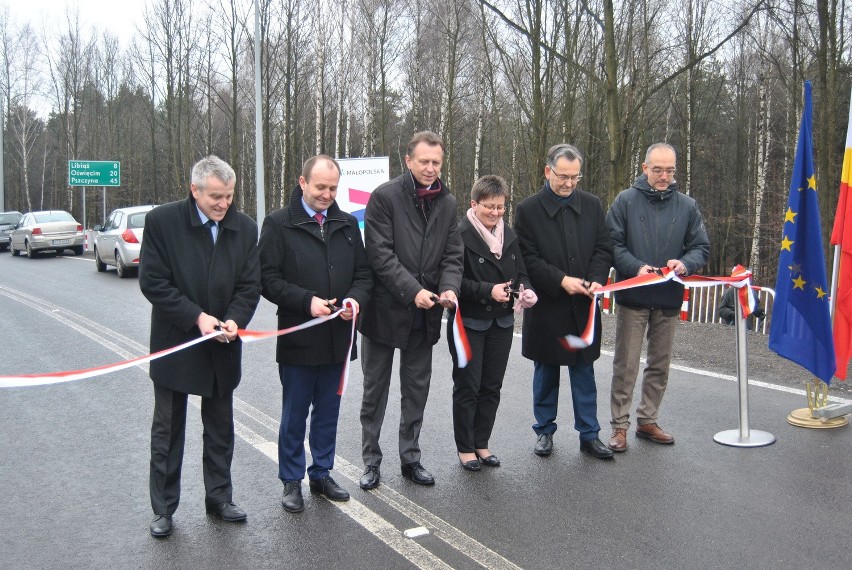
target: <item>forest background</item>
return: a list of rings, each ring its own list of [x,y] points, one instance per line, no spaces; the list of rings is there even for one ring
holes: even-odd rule
[[[737,262],[753,267],[758,284],[773,286],[800,116],[804,79],[813,81],[815,161],[825,248],[836,208],[852,81],[852,10],[841,0],[260,0],[263,155],[266,208],[271,211],[285,204],[305,159],[320,152],[339,157],[389,155],[392,177],[403,171],[406,143],[417,130],[435,130],[447,143],[442,178],[466,210],[471,183],[482,174],[500,174],[512,184],[507,218],[511,224],[513,206],[542,186],[545,153],[551,144],[570,141],[585,153],[582,187],[600,197],[605,206],[638,175],[647,145],[664,140],[677,148],[679,188],[699,201],[713,246],[706,274],[725,274]],[[107,208],[178,200],[187,194],[191,164],[211,152],[231,162],[238,174],[236,206],[253,216],[256,210],[254,58],[255,2],[251,0],[150,0],[134,36],[120,39],[108,29],[84,28],[72,7],[53,15],[59,31],[47,32],[11,17],[7,5],[0,3],[0,79],[4,126],[5,210],[66,209],[83,220],[82,189],[67,186],[68,160],[120,160],[122,186],[107,190]],[[92,225],[103,217],[99,189],[90,189],[86,217]]]

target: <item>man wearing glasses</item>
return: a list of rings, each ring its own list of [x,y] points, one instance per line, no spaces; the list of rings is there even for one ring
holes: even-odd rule
[[[606,282],[612,260],[612,247],[601,202],[597,197],[578,188],[581,177],[582,155],[573,145],[559,143],[549,150],[544,171],[545,183],[538,193],[522,201],[516,208],[515,229],[531,283],[538,296],[538,303],[524,311],[522,355],[534,362],[533,395],[535,423],[532,428],[539,437],[533,451],[540,456],[549,456],[553,450],[553,435],[557,428],[556,422],[561,366],[568,366],[576,431],[580,434],[580,450],[600,459],[612,459],[613,453],[599,439],[600,426],[597,419],[597,396],[593,364],[600,356],[600,315],[596,316],[596,331],[592,345],[580,351],[570,352],[561,346],[559,339],[570,334],[579,336],[586,327],[593,292]]]
[[[706,264],[709,254],[709,241],[702,217],[695,200],[677,191],[675,179],[676,154],[673,147],[663,142],[649,146],[642,167],[643,173],[613,201],[606,220],[612,236],[617,281],[658,271],[665,266],[680,276],[695,273]],[[664,284],[624,290],[614,294],[617,305],[616,340],[611,389],[611,408],[613,433],[608,445],[613,451],[622,452],[627,449],[626,434],[644,336],[648,338],[647,361],[643,374],[641,401],[636,411],[637,437],[659,444],[673,444],[675,438],[657,425],[658,411],[667,385],[674,335],[683,296],[684,285],[671,281]]]

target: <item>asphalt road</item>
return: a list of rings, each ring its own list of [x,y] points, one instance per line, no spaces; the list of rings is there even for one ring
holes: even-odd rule
[[[98,378],[48,386],[0,389],[0,477],[7,492],[0,507],[0,560],[5,568],[645,568],[739,568],[852,567],[847,538],[852,519],[849,497],[852,444],[849,428],[814,431],[787,425],[787,412],[806,405],[802,395],[762,386],[750,388],[750,426],[776,435],[775,445],[747,450],[715,444],[713,434],[737,427],[737,385],[724,375],[673,370],[660,424],[677,436],[675,446],[658,446],[628,435],[629,450],[607,463],[580,454],[566,384],[553,456],[541,459],[532,453],[531,364],[521,356],[519,338],[513,347],[492,445],[504,465],[472,474],[459,468],[452,439],[450,360],[444,339],[435,348],[433,383],[422,436],[423,463],[438,479],[434,488],[420,488],[401,477],[396,459],[399,387],[393,386],[382,441],[385,453],[382,487],[367,493],[356,486],[361,472],[359,411],[361,392],[360,363],[355,363],[341,410],[335,479],[353,494],[350,503],[336,504],[306,494],[306,511],[295,515],[282,511],[276,461],[276,442],[281,393],[271,340],[245,346],[243,382],[235,394],[237,440],[233,468],[235,500],[250,513],[247,524],[229,524],[205,515],[201,467],[201,428],[198,407],[190,406],[181,503],[172,537],[159,541],[147,533],[151,515],[147,478],[152,392],[146,370],[138,367]],[[0,375],[79,369],[111,363],[147,352],[149,308],[135,278],[120,280],[114,270],[98,275],[91,257],[45,257],[33,260],[2,254],[0,258],[0,311],[3,334]],[[608,437],[608,403],[611,357],[605,354],[597,364],[602,439]],[[274,307],[263,301],[250,328],[269,331],[275,327]],[[405,533],[420,526],[429,533],[409,539]]]

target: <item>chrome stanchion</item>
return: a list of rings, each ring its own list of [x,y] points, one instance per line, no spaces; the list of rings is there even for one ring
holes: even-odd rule
[[[714,440],[719,444],[736,447],[760,447],[773,444],[776,440],[775,436],[767,432],[750,429],[749,422],[748,387],[746,333],[746,322],[738,303],[735,308],[736,320],[737,373],[739,392],[739,429],[721,431],[714,435]],[[750,289],[747,294],[751,295]]]

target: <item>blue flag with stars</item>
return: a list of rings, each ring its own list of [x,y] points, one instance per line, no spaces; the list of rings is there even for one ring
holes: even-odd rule
[[[827,383],[831,380],[836,367],[822,239],[812,148],[812,106],[810,81],[805,81],[804,104],[787,209],[785,215],[780,248],[779,263],[768,347],[778,354],[802,366]]]

